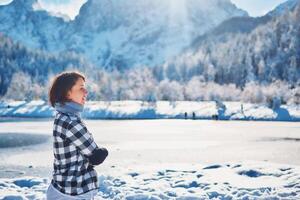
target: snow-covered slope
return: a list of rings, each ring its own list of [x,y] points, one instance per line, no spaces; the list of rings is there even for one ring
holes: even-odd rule
[[[267,14],[267,15],[276,16],[280,15],[286,12],[286,10],[293,10],[297,5],[298,3],[299,5],[299,0],[289,0],[285,2],[276,7],[276,8]]]
[[[291,200],[300,198],[298,189],[300,185],[299,180],[299,166],[279,165],[279,164],[256,162],[245,162],[243,163],[234,163],[207,165],[199,165],[172,167],[166,167],[160,164],[155,168],[148,165],[136,166],[131,166],[129,170],[120,169],[116,170],[112,169],[101,171],[101,175],[98,178],[100,188],[94,200],[106,199],[119,200],[117,199],[140,200],[163,200],[167,199],[188,200],[217,199],[286,199]],[[47,189],[51,180],[47,177],[37,177],[27,176],[25,177],[0,179],[1,188],[0,189],[0,199],[27,199],[32,200],[45,198]],[[25,173],[16,170],[15,173]]]
[[[292,85],[297,85],[300,76],[298,52],[300,51],[299,38],[299,24],[300,0],[296,1],[288,1],[286,5],[291,5],[295,4],[295,9],[287,10],[281,15],[267,15],[259,18],[245,17],[236,17],[226,21],[211,31],[197,38],[190,47],[184,53],[165,63],[164,68],[171,71],[179,77],[184,77],[182,71],[187,73],[192,73],[196,76],[203,76],[204,80],[208,82],[212,80],[220,84],[229,83],[233,83],[239,86],[243,86],[252,81],[262,83],[268,82],[270,83],[279,80],[285,81]],[[172,80],[172,74],[166,77]]]
[[[13,39],[21,42],[30,47],[36,48],[40,48],[51,51],[59,51],[68,50],[83,54],[89,58],[95,63],[106,68],[117,67],[123,68],[127,66],[140,65],[147,65],[152,66],[163,63],[166,59],[175,55],[190,44],[195,37],[214,27],[223,21],[234,16],[247,16],[246,12],[237,8],[228,0],[167,0],[163,1],[155,0],[133,1],[101,0],[103,1],[89,0],[83,5],[78,16],[72,21],[65,21],[46,12],[41,10],[37,0],[15,0],[11,3],[4,6],[0,6],[0,31]]]
[[[81,9],[74,22],[75,35],[71,35],[70,45],[75,49],[82,47],[84,53],[88,52],[90,58],[103,66],[107,67],[116,65],[129,66],[137,64],[153,66],[162,63],[165,59],[175,55],[180,52],[183,48],[188,46],[195,37],[216,26],[224,20],[234,16],[243,16],[248,14],[238,9],[227,0],[215,0],[211,1],[199,0],[164,0],[166,1],[152,0],[138,1],[128,0],[121,3],[117,0],[109,1],[101,1],[89,0]],[[83,42],[77,39],[85,39]]]
[[[56,17],[51,15],[45,11],[41,10],[35,10],[40,8],[37,0],[15,0],[8,5],[0,6],[0,32],[8,36],[14,40],[22,43],[29,48],[34,48],[55,51],[63,49],[63,46],[61,42],[61,36],[67,25],[62,18]]]

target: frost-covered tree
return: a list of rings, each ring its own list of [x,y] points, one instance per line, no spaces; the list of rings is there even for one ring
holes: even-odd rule
[[[287,81],[290,85],[299,83],[300,71],[300,37],[299,13],[299,7],[294,11],[286,11],[286,14],[272,18],[265,23],[258,26],[249,32],[224,32],[223,34],[207,36],[196,46],[172,60],[168,61],[164,67],[166,76],[171,80],[179,81],[192,79],[193,76],[203,76],[207,82],[213,81],[221,85],[231,83],[235,84],[239,87],[244,87],[248,82],[271,83],[277,80]],[[191,71],[196,73],[187,73]],[[186,70],[178,70],[182,68]]]
[[[11,82],[9,87],[5,96],[6,99],[21,100],[27,100],[27,101],[36,99],[40,99],[44,94],[44,87],[35,82],[32,81],[30,75],[26,73],[21,72],[17,72],[13,74]]]
[[[52,54],[39,50],[32,50],[27,48],[19,43],[15,42],[8,38],[0,34],[0,96],[4,96],[10,86],[12,79],[13,75],[17,72],[23,72],[27,74],[30,78],[35,80],[39,85],[45,85],[48,80],[48,74],[56,74],[64,70],[79,69],[80,71],[87,72],[91,71],[92,67],[87,61],[80,56],[72,52],[65,52],[58,55]]]
[[[243,90],[241,98],[244,102],[259,103],[264,103],[266,100],[266,98],[263,93],[261,86],[256,82],[247,82]]]
[[[154,77],[152,72],[151,69],[147,68],[135,68],[137,69],[130,70],[124,77],[127,87],[124,92],[128,98],[126,99],[141,100],[147,100],[152,101],[156,100],[155,88],[157,84],[157,82]]]
[[[179,83],[175,81],[164,80],[160,82],[157,89],[157,93],[158,99],[163,100],[171,101],[175,101],[177,100],[179,101],[184,99],[183,87]]]

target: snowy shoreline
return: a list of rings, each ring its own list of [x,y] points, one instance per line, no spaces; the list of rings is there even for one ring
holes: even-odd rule
[[[99,101],[90,101],[85,104],[85,109],[82,115],[83,118],[92,119],[173,119],[203,119],[234,120],[274,121],[292,121],[296,122],[300,121],[300,105],[282,105],[278,108],[274,110],[264,105],[236,102],[227,102],[217,103],[213,101],[199,102],[178,101],[174,102],[162,101],[153,102],[133,101],[113,101],[109,102]],[[55,112],[47,102],[40,100],[28,102],[22,101],[0,101],[0,117],[9,118],[52,118]]]

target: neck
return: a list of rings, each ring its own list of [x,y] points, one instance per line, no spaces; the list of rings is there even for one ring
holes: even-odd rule
[[[83,105],[70,101],[72,102],[65,102],[64,104],[58,103],[55,104],[55,107],[56,111],[61,112],[66,114],[77,115],[79,116],[80,114],[83,110]]]

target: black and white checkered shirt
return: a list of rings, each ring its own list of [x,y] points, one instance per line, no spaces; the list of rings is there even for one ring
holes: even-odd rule
[[[65,113],[57,112],[54,122],[53,134],[54,140],[53,146],[54,152],[54,167],[52,184],[57,189],[64,194],[73,195],[79,195],[98,188],[97,181],[97,174],[93,167],[89,162],[88,158],[94,150],[98,148],[91,134],[81,120],[79,116],[66,114]]]

